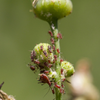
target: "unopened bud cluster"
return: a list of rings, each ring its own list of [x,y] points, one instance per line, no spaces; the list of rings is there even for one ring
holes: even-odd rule
[[[74,69],[72,65],[72,64],[67,61],[63,61],[62,59],[60,60],[61,72],[61,79],[60,81],[62,82],[62,86],[57,85],[57,83],[55,81],[56,77],[58,77],[58,75],[55,70],[55,64],[57,57],[57,55],[54,55],[54,51],[52,46],[50,44],[46,43],[39,43],[41,44],[37,44],[31,52],[31,64],[29,64],[30,67],[32,71],[36,72],[38,69],[40,72],[39,77],[40,75],[40,77],[38,81],[41,83],[47,83],[50,87],[52,91],[53,95],[54,93],[54,89],[55,87],[60,89],[58,90],[62,93],[64,93],[64,89],[63,82],[66,81],[68,80],[66,78],[71,76],[72,74],[73,76],[74,70]],[[58,53],[60,53],[59,51]]]
[[[49,33],[51,37],[50,40],[52,45],[51,45],[47,43],[43,43],[37,44],[34,48],[31,53],[31,64],[29,64],[30,67],[32,71],[36,72],[38,70],[40,71],[39,76],[40,76],[39,81],[41,83],[47,83],[51,89],[53,94],[55,93],[56,89],[53,88],[58,88],[57,90],[61,92],[59,93],[64,93],[64,87],[63,82],[65,81],[69,82],[66,78],[71,76],[75,72],[73,67],[72,64],[67,61],[62,61],[64,60],[60,59],[60,47],[56,45],[59,45],[59,40],[62,39],[62,34],[60,33],[58,33],[57,27],[55,27],[57,23],[58,20],[62,18],[67,16],[68,15],[72,12],[72,8],[73,8],[71,0],[35,0],[32,2],[33,10],[33,11],[36,17],[37,17],[48,22],[50,24],[51,30],[52,28],[53,34],[50,30],[48,33]],[[59,71],[57,71],[57,67],[59,67]],[[56,24],[54,24],[55,22]],[[56,72],[55,70],[56,68]]]

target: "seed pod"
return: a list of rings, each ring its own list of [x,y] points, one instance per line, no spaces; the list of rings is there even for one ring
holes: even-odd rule
[[[72,7],[73,9],[72,4],[73,3],[69,0],[34,0],[32,4],[33,7],[33,11],[36,16],[37,17],[43,20],[45,20],[49,22],[49,23],[53,20],[57,20],[62,18],[68,15],[72,12]]]

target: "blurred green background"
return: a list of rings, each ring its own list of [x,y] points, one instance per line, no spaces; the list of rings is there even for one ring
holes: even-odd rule
[[[53,100],[54,97],[50,90],[46,96],[44,98],[44,96],[47,92],[49,89],[48,85],[44,85],[38,84],[37,79],[38,79],[38,75],[33,73],[29,68],[27,65],[30,61],[30,50],[32,50],[35,45],[41,42],[46,42],[50,43],[50,37],[48,34],[48,30],[50,30],[48,23],[39,19],[34,16],[34,14],[29,12],[30,9],[32,9],[31,2],[31,0],[0,0],[0,83],[5,82],[3,88],[2,86],[2,90],[9,94],[11,94],[18,100]],[[100,0],[72,0],[74,8],[72,14],[67,17],[60,20],[59,21],[59,31],[63,34],[63,38],[61,41],[61,53],[63,58],[68,60],[69,61],[75,66],[76,62],[80,59],[85,57],[89,58],[92,64],[92,69],[91,69],[94,80],[94,84],[100,91]]]

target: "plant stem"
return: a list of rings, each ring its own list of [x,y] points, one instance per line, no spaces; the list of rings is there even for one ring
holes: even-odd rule
[[[54,44],[55,48],[54,55],[57,55],[57,61],[55,63],[55,70],[57,74],[57,76],[55,80],[55,81],[57,84],[57,85],[61,86],[61,72],[60,59],[60,53],[57,52],[57,48],[60,52],[60,40],[61,39],[57,38],[58,30],[58,20],[54,20],[54,22],[53,20],[51,24],[50,22],[50,25],[52,32],[54,36]],[[56,100],[62,100],[62,94],[60,93],[60,89],[56,88],[55,89]]]

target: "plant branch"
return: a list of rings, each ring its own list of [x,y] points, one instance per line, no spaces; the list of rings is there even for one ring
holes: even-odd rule
[[[57,78],[56,76],[55,82],[60,86],[61,86],[61,72],[60,59],[60,40],[61,39],[57,38],[58,32],[58,20],[54,20],[51,24],[50,22],[50,25],[52,32],[54,36],[54,47],[55,45],[54,55],[58,56],[57,57],[57,60],[55,62],[55,70],[57,74]],[[62,98],[62,94],[61,94],[59,89],[57,88],[55,88],[55,93],[56,91],[55,96],[56,94],[56,100],[61,100]],[[59,52],[56,51],[59,50]]]

